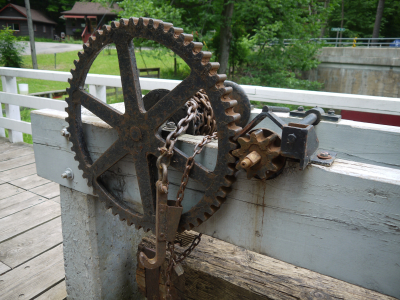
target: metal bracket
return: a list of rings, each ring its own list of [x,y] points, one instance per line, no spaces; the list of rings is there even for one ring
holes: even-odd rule
[[[323,150],[324,149],[319,149],[311,156],[310,161],[312,164],[316,164],[324,166],[329,167],[333,164],[334,160],[336,159],[337,153],[333,151]],[[324,156],[327,156],[325,159]]]
[[[338,122],[341,120],[341,115],[337,115],[333,109],[332,109],[325,113],[321,114],[321,119],[325,121]],[[290,111],[290,116],[295,117],[303,118],[306,116],[306,112],[302,106],[301,106],[296,110]]]

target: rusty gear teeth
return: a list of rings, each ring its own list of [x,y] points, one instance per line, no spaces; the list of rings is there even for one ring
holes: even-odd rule
[[[203,44],[198,42],[193,42],[193,36],[189,34],[184,34],[182,28],[174,28],[173,24],[147,18],[130,18],[112,22],[111,25],[105,25],[99,30],[83,46],[83,51],[78,52],[79,60],[74,60],[75,70],[71,70],[72,78],[68,80],[71,86],[67,90],[69,96],[66,100],[68,107],[65,111],[69,114],[66,120],[69,125],[68,129],[71,134],[70,139],[73,145],[71,150],[76,153],[75,159],[79,162],[78,168],[83,171],[83,176],[99,198],[111,212],[129,225],[135,224],[136,229],[142,228],[146,231],[155,229],[154,205],[154,198],[141,195],[144,214],[137,213],[113,196],[102,184],[98,178],[101,174],[96,173],[92,160],[88,151],[83,131],[80,114],[82,105],[86,106],[89,100],[96,108],[99,101],[87,94],[83,89],[86,77],[92,63],[100,52],[109,44],[114,43],[117,47],[117,52],[122,51],[128,51],[123,47],[134,47],[128,42],[135,38],[143,38],[155,41],[170,49],[184,60],[192,70],[191,75],[184,80],[193,86],[182,86],[182,94],[186,95],[194,89],[193,95],[201,89],[205,90],[209,98],[214,111],[218,130],[218,145],[217,162],[214,171],[202,171],[201,166],[196,164],[196,174],[204,172],[205,194],[201,200],[188,211],[182,214],[179,231],[192,228],[202,223],[214,214],[220,207],[229,191],[234,179],[234,171],[233,166],[235,159],[231,152],[237,148],[237,144],[230,141],[236,131],[242,129],[235,125],[234,121],[241,117],[231,109],[238,103],[229,97],[232,89],[223,85],[227,75],[217,74],[219,64],[215,62],[210,62],[211,52],[201,52]],[[121,145],[118,149],[125,150],[135,146],[126,134],[133,125],[123,125],[126,120],[125,115],[121,115],[117,128]],[[185,102],[178,102],[186,99],[174,100],[174,107],[179,108]],[[173,167],[181,171],[184,166],[177,163]],[[130,76],[121,72],[121,81]],[[155,115],[154,119],[160,121],[164,116]],[[128,93],[125,86],[123,81],[123,93]],[[148,152],[156,155],[156,149]],[[102,119],[107,122],[107,118],[102,114]],[[102,105],[103,112],[107,109]],[[102,113],[97,111],[98,117]],[[153,108],[145,114],[152,112]]]
[[[267,129],[254,129],[244,136],[238,139],[240,145],[239,149],[233,151],[233,154],[240,159],[236,166],[237,170],[244,169],[247,173],[247,178],[250,179],[256,176],[261,179],[270,179],[274,178],[283,170],[286,160],[280,153],[281,139],[276,133]]]

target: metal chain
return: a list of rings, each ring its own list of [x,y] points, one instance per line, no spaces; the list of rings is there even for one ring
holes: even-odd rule
[[[178,123],[175,129],[168,135],[166,139],[166,143],[164,147],[159,149],[161,153],[162,154],[167,151],[169,156],[173,156],[173,149],[178,137],[185,131],[187,130],[191,121],[196,118],[197,112],[199,105],[195,100],[191,99],[185,103],[188,108],[186,117],[181,119]]]
[[[172,270],[174,266],[175,265],[183,261],[186,257],[190,255],[190,254],[198,245],[201,241],[202,232],[199,235],[194,238],[191,244],[185,251],[180,254],[178,258],[176,256],[174,243],[169,243],[168,246],[170,253],[169,261],[168,262],[168,266],[165,273],[166,277],[166,284],[165,282],[166,288],[166,300],[172,300],[171,290],[172,282],[171,280]]]
[[[159,149],[161,153],[161,155],[158,160],[159,162],[165,155],[169,160],[173,154],[173,149],[178,137],[189,127],[189,123],[195,118],[195,134],[205,135],[200,143],[195,146],[193,155],[187,159],[184,172],[181,180],[181,184],[177,194],[176,206],[181,206],[184,197],[184,193],[189,179],[189,174],[195,163],[194,157],[202,151],[204,146],[213,140],[217,139],[216,124],[212,107],[204,90],[201,90],[186,103],[187,108],[187,116],[179,121],[175,129],[167,136],[165,146]],[[168,247],[170,254],[168,265],[165,271],[166,281],[166,300],[172,300],[171,290],[172,282],[171,280],[172,270],[175,265],[183,261],[195,248],[200,243],[202,234],[201,233],[194,238],[190,246],[181,254],[176,258],[174,243],[168,243]]]
[[[193,98],[199,105],[199,112],[196,117],[195,128],[195,135],[210,135],[216,131],[216,121],[214,117],[214,113],[209,100],[208,96],[204,90],[199,90]]]
[[[183,201],[185,188],[186,188],[189,179],[189,175],[190,171],[193,167],[195,162],[194,157],[202,151],[204,146],[209,143],[213,140],[217,139],[217,132],[215,132],[211,135],[204,136],[203,140],[195,146],[193,155],[187,159],[184,172],[181,180],[181,184],[177,194],[177,197],[176,206],[181,206],[181,202]]]

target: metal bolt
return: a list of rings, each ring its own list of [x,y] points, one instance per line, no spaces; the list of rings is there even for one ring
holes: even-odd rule
[[[296,139],[296,138],[295,134],[289,134],[288,137],[288,142],[290,143],[294,143]]]
[[[61,176],[62,178],[72,180],[74,177],[74,175],[71,169],[69,168],[67,168],[64,173],[61,174]]]
[[[164,233],[160,233],[160,237],[163,238],[164,237]]]
[[[66,128],[63,128],[61,131],[61,135],[66,137],[69,138],[70,136],[70,134]]]
[[[297,110],[300,111],[304,111],[304,107],[303,106],[299,106]]]
[[[328,111],[329,116],[330,115],[335,115],[335,110],[331,109]]]
[[[166,128],[173,129],[176,127],[175,123],[173,122],[167,122],[166,124]]]
[[[330,159],[332,158],[330,154],[328,153],[330,152],[322,152],[318,154],[317,157],[321,159]]]

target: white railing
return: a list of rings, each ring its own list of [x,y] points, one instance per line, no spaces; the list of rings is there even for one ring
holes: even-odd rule
[[[266,102],[281,103],[299,105],[316,106],[339,109],[395,115],[400,115],[400,98],[394,98],[335,93],[273,88],[257,86],[241,85],[251,100]],[[6,117],[0,116],[0,136],[5,136],[4,128],[9,129],[9,137],[11,142],[18,142],[23,141],[21,132],[31,134],[31,126],[29,122],[21,121],[20,114],[20,107],[26,107],[38,109],[50,108],[63,111],[67,104],[63,101],[44,98],[17,94],[17,90],[16,77],[37,79],[66,82],[71,78],[71,74],[67,72],[63,72],[39,70],[10,68],[0,67],[0,74],[2,78],[3,92],[0,92],[0,105],[5,103],[6,111]],[[103,101],[106,101],[106,86],[117,87],[122,87],[121,83],[120,76],[106,75],[88,74],[86,82],[89,86],[89,92]],[[177,80],[172,80],[148,78],[140,78],[140,82],[142,90],[150,90],[162,88],[171,90],[178,85],[181,81]]]

